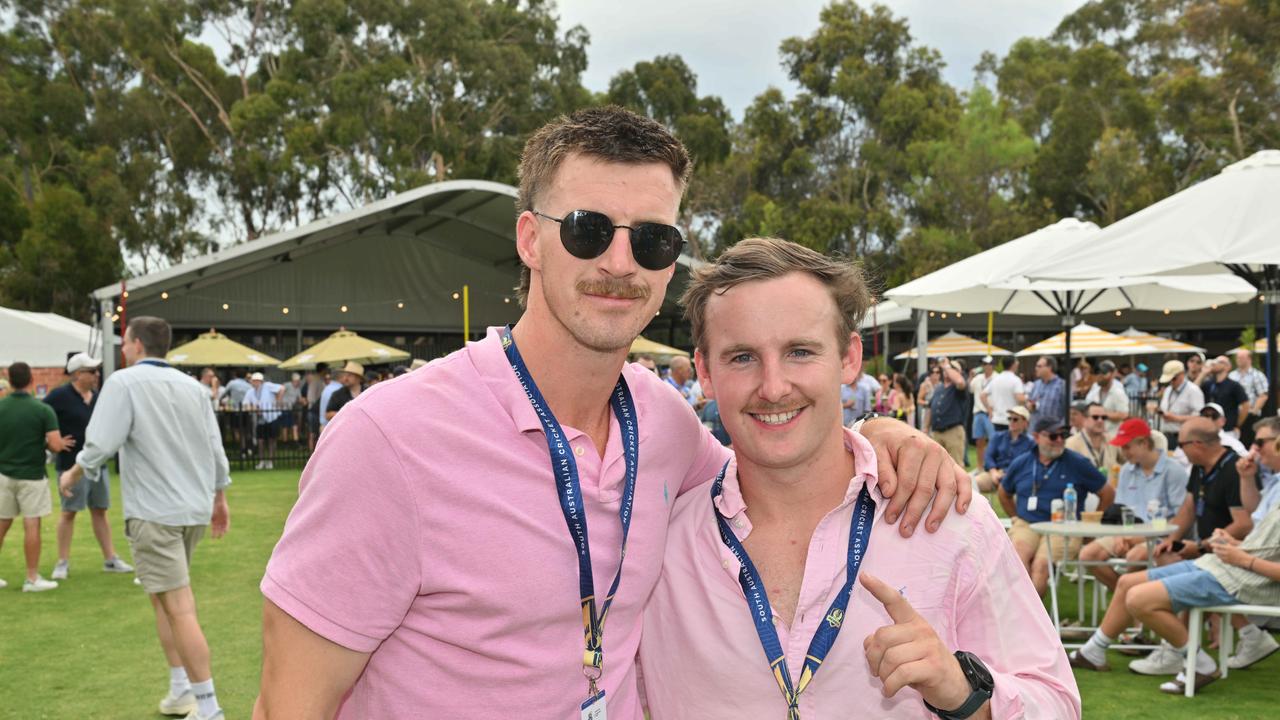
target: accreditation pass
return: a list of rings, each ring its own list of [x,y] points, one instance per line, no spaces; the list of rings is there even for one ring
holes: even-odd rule
[[[581,720],[607,720],[606,712],[605,693],[602,689],[598,694],[585,701],[582,705]]]

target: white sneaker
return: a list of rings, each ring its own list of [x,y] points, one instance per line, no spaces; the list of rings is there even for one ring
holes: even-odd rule
[[[1246,668],[1266,658],[1280,649],[1280,644],[1265,630],[1252,634],[1253,640],[1249,640],[1246,636],[1242,635],[1236,652],[1228,658],[1227,664],[1229,669],[1241,669]]]
[[[0,579],[0,589],[6,588],[7,586],[7,581]]]
[[[273,462],[269,460],[265,462],[265,469],[269,470],[273,470],[274,468]]]
[[[255,468],[257,470],[261,470],[265,468],[265,463],[266,462],[261,460],[256,463]]]
[[[133,566],[129,565],[118,557],[115,557],[110,560],[103,562],[103,571],[109,573],[132,573],[134,570]]]
[[[24,580],[22,592],[41,592],[54,589],[58,587],[58,583],[53,581],[47,580],[37,574],[36,580]]]
[[[68,578],[69,562],[62,560],[58,560],[51,574],[52,580],[64,580]]]
[[[1154,676],[1163,675],[1176,675],[1184,668],[1185,658],[1167,643],[1162,641],[1159,647],[1153,651],[1145,658],[1133,661],[1129,665],[1130,671],[1138,674]]]
[[[174,696],[171,692],[161,699],[159,703],[159,711],[161,714],[174,716],[181,715],[185,717],[197,711],[197,701],[192,691],[188,689],[186,692],[179,696]]]

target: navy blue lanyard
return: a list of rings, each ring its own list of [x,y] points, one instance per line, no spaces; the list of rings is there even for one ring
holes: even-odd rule
[[[140,365],[144,364],[164,368],[168,368],[173,367],[166,362],[162,360],[150,358],[139,360],[134,364]]]
[[[502,343],[508,360],[542,425],[547,442],[560,505],[578,554],[580,594],[584,627],[585,649],[583,659],[584,673],[588,677],[590,696],[595,697],[598,691],[595,683],[601,675],[603,659],[602,642],[603,626],[620,582],[631,520],[638,468],[638,425],[629,388],[621,375],[613,392],[610,403],[619,424],[624,449],[625,481],[619,512],[622,530],[621,555],[617,572],[602,606],[597,610],[588,537],[587,519],[574,454],[560,425],[547,405],[519,352],[508,325],[502,333]]]
[[[733,532],[728,522],[715,506],[715,500],[722,494],[724,477],[728,467],[727,461],[711,488],[712,501],[722,541],[734,555],[740,564],[739,581],[746,597],[753,621],[770,668],[788,706],[788,720],[799,720],[798,700],[832,648],[841,628],[855,581],[869,541],[876,505],[865,484],[855,504],[849,539],[846,580],[812,638],[807,651],[798,686],[794,686],[776,630],[772,623],[772,611],[763,583],[747,553]]]

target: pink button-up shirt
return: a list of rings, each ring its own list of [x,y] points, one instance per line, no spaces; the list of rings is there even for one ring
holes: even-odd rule
[[[344,647],[372,655],[339,714],[345,718],[578,718],[588,687],[582,672],[584,642],[575,547],[560,508],[542,427],[505,357],[495,330],[484,340],[396,380],[376,385],[351,403],[327,427],[301,479],[299,497],[260,584],[266,597],[313,631]],[[628,551],[619,589],[604,626],[604,675],[599,685],[607,692],[609,720],[639,720],[641,715],[635,669],[643,606],[659,575],[669,514],[679,492],[712,478],[729,455],[701,425],[682,396],[648,370],[634,364],[623,370],[635,402],[639,433],[639,465]],[[588,526],[595,589],[602,596],[619,565],[621,530],[618,514],[624,477],[623,445],[613,415],[603,460],[583,432],[564,426],[578,467]]]
[[[846,446],[854,454],[856,471],[842,503],[819,522],[811,539],[793,627],[774,622],[794,682],[798,678],[809,643],[846,578],[847,550],[854,502],[865,483],[876,503],[875,520],[861,569],[898,588],[952,650],[967,650],[980,657],[994,675],[993,718],[1079,718],[1080,696],[1063,649],[1046,612],[996,516],[983,498],[977,497],[966,515],[949,513],[936,534],[918,533],[906,540],[881,519],[886,505],[876,486],[876,460],[870,444],[858,434],[846,430]],[[647,607],[640,655],[646,696],[653,720],[680,718],[786,718],[787,706],[768,666],[738,579],[739,564],[719,536],[708,485],[680,498],[673,513],[661,577]],[[886,700],[865,659],[863,639],[892,621],[881,604],[861,585],[856,583],[837,642],[798,701],[801,718],[931,718],[918,692],[908,687]],[[737,479],[735,464],[730,464],[717,505],[740,540],[750,535],[751,525]]]

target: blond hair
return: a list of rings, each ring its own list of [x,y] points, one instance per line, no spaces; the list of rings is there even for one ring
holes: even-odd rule
[[[778,278],[793,272],[806,273],[820,281],[829,291],[838,311],[837,339],[842,354],[848,349],[850,338],[874,300],[860,264],[847,259],[829,257],[796,243],[776,238],[748,238],[739,242],[722,254],[714,263],[698,268],[691,273],[690,283],[681,297],[685,318],[690,322],[695,345],[705,353],[705,308],[712,295],[722,294],[736,285],[746,282]]]

